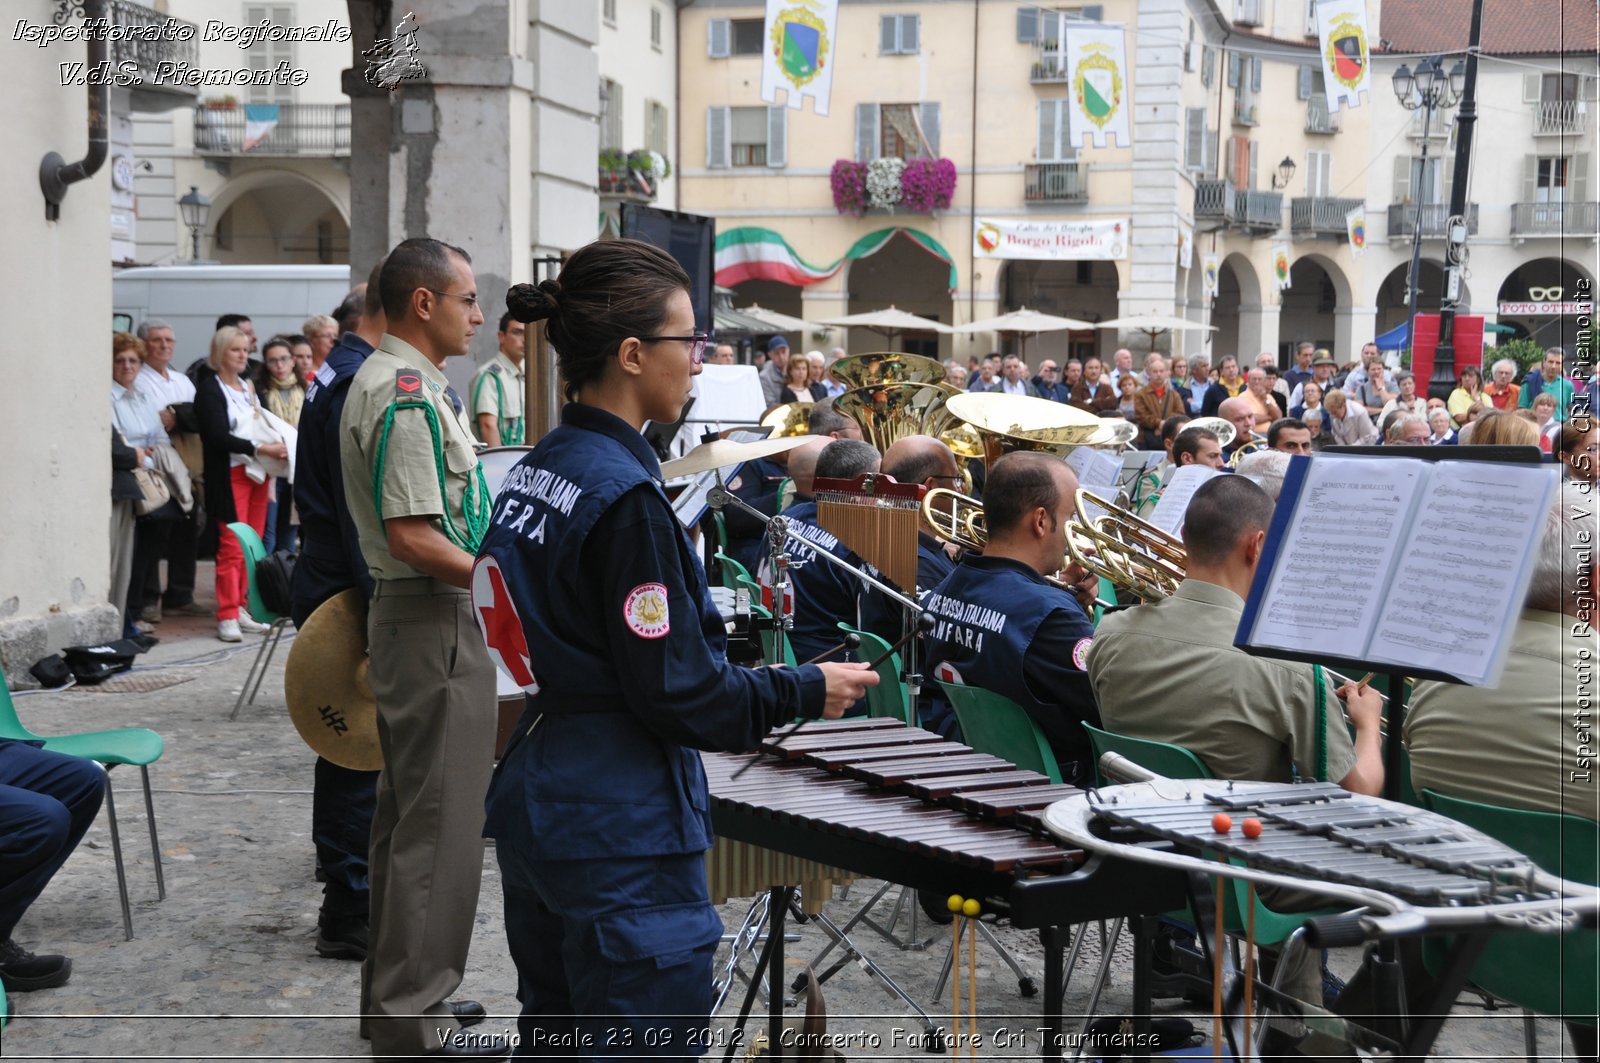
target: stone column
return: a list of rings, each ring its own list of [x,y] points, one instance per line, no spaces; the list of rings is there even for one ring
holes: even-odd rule
[[[1356,357],[1361,346],[1374,338],[1377,333],[1376,323],[1378,310],[1376,306],[1337,307],[1335,311],[1335,331],[1333,356],[1342,364]]]
[[[1281,305],[1276,302],[1252,304],[1241,303],[1239,314],[1239,334],[1237,354],[1241,365],[1241,371],[1253,364],[1256,356],[1263,351],[1276,352],[1278,348]]]

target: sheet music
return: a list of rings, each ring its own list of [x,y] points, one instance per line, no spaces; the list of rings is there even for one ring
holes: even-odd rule
[[[1103,488],[1116,487],[1123,466],[1119,457],[1091,447],[1079,446],[1070,451],[1065,461],[1077,476],[1080,486],[1095,493],[1104,494]]]
[[[1386,603],[1367,654],[1371,660],[1442,671],[1475,685],[1496,685],[1509,645],[1509,636],[1525,597],[1546,518],[1557,488],[1558,473],[1550,466],[1457,462],[1432,465],[1421,483],[1410,533],[1399,555]]]
[[[672,508],[680,522],[686,529],[694,529],[707,510],[707,495],[716,482],[718,470],[713,469],[698,474],[688,480],[688,484],[673,501]],[[726,482],[731,482],[738,474],[743,465],[724,470]]]
[[[1150,523],[1181,539],[1181,530],[1185,514],[1194,494],[1201,485],[1218,475],[1223,475],[1219,471],[1203,465],[1188,465],[1177,469],[1162,493],[1149,519]]]
[[[1309,461],[1304,486],[1285,534],[1250,642],[1290,650],[1317,648],[1334,657],[1363,658],[1378,613],[1388,594],[1391,574],[1405,536],[1415,495],[1426,466],[1417,460],[1346,457],[1323,454]]]

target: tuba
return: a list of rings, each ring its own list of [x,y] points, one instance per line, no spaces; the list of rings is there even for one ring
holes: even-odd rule
[[[760,426],[771,429],[769,438],[794,437],[809,435],[810,415],[813,403],[798,403],[780,404],[769,409],[761,418]]]
[[[1225,450],[1231,445],[1237,436],[1237,428],[1232,422],[1219,416],[1212,416],[1193,419],[1183,426],[1183,430],[1198,428],[1210,430],[1217,436],[1220,447]]]
[[[936,360],[913,354],[893,352],[879,352],[844,356],[835,361],[829,371],[829,375],[848,390],[882,384],[930,384],[942,382],[945,375],[944,366]]]
[[[930,421],[937,421],[949,395],[946,385],[938,383],[907,383],[891,382],[864,385],[845,392],[834,400],[833,409],[859,423],[865,440],[881,452],[902,438],[924,433]]]
[[[1043,451],[1063,456],[1076,446],[1090,445],[1101,431],[1101,418],[1071,406],[1044,399],[995,393],[969,393],[949,397],[946,406],[952,416],[972,428],[982,442],[985,465],[992,466],[1002,455],[1015,451]]]

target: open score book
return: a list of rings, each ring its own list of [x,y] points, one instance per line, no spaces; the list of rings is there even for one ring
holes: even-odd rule
[[[1544,465],[1323,455],[1292,460],[1234,644],[1263,655],[1333,663],[1482,686],[1496,686],[1533,571],[1538,544],[1560,480],[1554,466]]]

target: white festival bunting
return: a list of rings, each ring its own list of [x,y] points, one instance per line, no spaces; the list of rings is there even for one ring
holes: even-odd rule
[[[1371,61],[1365,0],[1318,0],[1315,6],[1328,109],[1331,114],[1342,106],[1353,108],[1360,107],[1360,96],[1368,91]]]
[[[1117,147],[1128,147],[1132,144],[1129,121],[1131,83],[1125,53],[1124,30],[1121,25],[1090,23],[1072,23],[1066,29],[1066,57],[1072,106],[1069,111],[1071,144],[1083,148],[1085,136],[1091,138],[1093,147],[1110,147],[1110,136],[1115,135]]]
[[[834,67],[838,53],[836,33],[838,0],[767,0],[762,53],[761,96],[767,104],[778,104],[778,89],[785,90],[787,107],[800,111],[804,97],[811,96],[816,115],[828,116]]]

